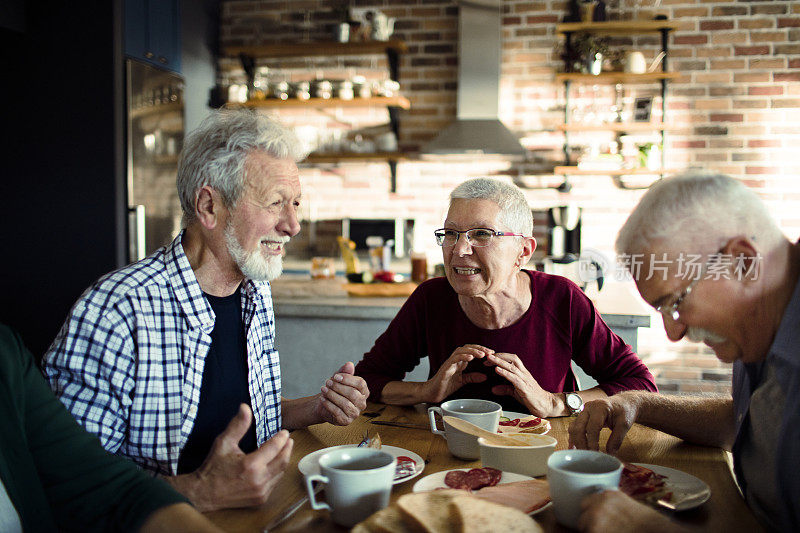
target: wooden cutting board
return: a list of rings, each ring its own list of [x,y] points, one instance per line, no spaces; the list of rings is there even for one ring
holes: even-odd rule
[[[344,286],[349,296],[366,297],[408,297],[416,288],[418,284],[411,282],[402,282],[400,283],[348,283]]]

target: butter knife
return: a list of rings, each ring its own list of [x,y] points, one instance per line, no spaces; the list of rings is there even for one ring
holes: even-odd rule
[[[429,426],[420,424],[405,423],[388,421],[371,420],[369,424],[381,425],[404,428],[413,429],[430,430]]]
[[[263,529],[262,533],[268,533],[276,528],[287,520],[309,501],[307,493],[305,496],[293,504],[280,516],[276,518]],[[320,483],[315,487],[314,492],[315,495],[321,491],[324,485]]]

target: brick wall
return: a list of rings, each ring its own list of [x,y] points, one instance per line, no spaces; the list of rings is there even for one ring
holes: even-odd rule
[[[665,117],[678,128],[666,137],[667,166],[678,169],[695,167],[724,172],[744,181],[761,195],[788,236],[796,240],[800,234],[798,211],[800,162],[796,155],[800,142],[800,3],[787,1],[717,2],[702,0],[662,0],[655,8],[653,0],[642,0],[637,14],[645,19],[660,13],[681,24],[670,40],[669,70],[682,73],[670,86]],[[436,258],[440,252],[431,243],[430,232],[442,222],[448,191],[465,179],[481,175],[499,176],[523,186],[532,208],[540,209],[572,202],[583,207],[583,244],[611,255],[615,233],[644,191],[622,189],[608,176],[573,177],[569,194],[554,189],[563,179],[552,174],[553,165],[561,164],[563,136],[554,129],[564,117],[564,89],[553,77],[561,66],[555,25],[566,14],[566,1],[504,0],[500,117],[532,152],[528,163],[513,165],[476,161],[456,164],[414,161],[399,163],[396,193],[389,191],[389,170],[384,164],[352,164],[302,170],[305,219],[402,217],[417,219],[416,242]],[[454,118],[456,111],[457,67],[457,3],[453,0],[354,0],[345,4],[378,9],[396,19],[395,36],[404,39],[410,48],[400,59],[400,87],[413,106],[401,116],[400,144],[404,150],[415,150]],[[235,0],[222,3],[221,45],[328,38],[335,3],[318,0],[285,1]],[[666,392],[725,392],[728,388],[730,370],[705,349],[688,343],[668,344],[658,316],[651,314],[653,327],[641,334],[640,350]],[[386,78],[385,60],[379,57],[259,61],[287,79],[362,74],[373,79]],[[326,114],[299,110],[281,117],[291,123],[319,128],[360,128],[388,121],[385,111],[337,111]],[[614,100],[614,87],[585,88],[572,96],[576,104],[590,110],[606,112]],[[652,35],[615,39],[615,47],[640,49],[650,60],[660,51],[660,40]],[[609,14],[615,18],[631,19],[636,8],[633,0],[609,1]],[[243,79],[235,61],[221,59],[221,83]],[[646,88],[625,88],[625,100],[647,94]],[[624,182],[631,187],[646,186],[648,181]],[[654,113],[660,113],[661,99],[656,99]]]

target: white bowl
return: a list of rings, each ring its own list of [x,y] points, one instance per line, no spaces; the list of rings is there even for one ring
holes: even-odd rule
[[[478,443],[480,450],[480,457],[483,466],[496,468],[505,472],[511,472],[533,477],[544,476],[547,472],[547,460],[556,448],[557,440],[553,437],[548,435],[528,434],[514,434],[513,438],[529,443],[529,446],[506,446],[490,444],[483,438],[478,438]]]

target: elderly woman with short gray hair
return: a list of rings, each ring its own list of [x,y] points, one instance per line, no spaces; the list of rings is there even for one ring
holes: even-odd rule
[[[626,343],[609,329],[583,291],[566,278],[524,269],[536,248],[531,211],[522,192],[513,185],[483,177],[464,182],[451,192],[449,209],[443,227],[433,232],[442,250],[446,276],[425,281],[412,294],[386,330],[356,367],[356,374],[367,380],[371,400],[392,404],[436,403],[455,398],[481,398],[496,401],[508,410],[526,412],[543,417],[567,415],[580,411],[584,402],[631,389],[657,391],[653,378],[644,364]],[[403,377],[427,356],[431,364],[427,382],[406,382]],[[573,360],[599,383],[596,387],[581,391],[570,366]]]

